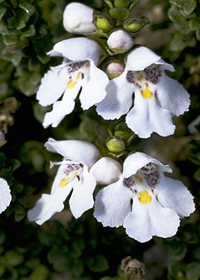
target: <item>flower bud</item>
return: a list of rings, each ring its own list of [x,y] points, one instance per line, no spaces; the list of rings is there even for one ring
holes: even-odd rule
[[[113,137],[107,141],[106,145],[109,151],[115,153],[119,153],[124,151],[125,150],[125,146],[124,142],[120,139],[116,137]]]
[[[118,180],[122,172],[122,168],[121,164],[117,161],[111,158],[107,157],[103,157],[97,161],[92,167],[90,170],[90,173],[95,177],[96,181],[100,184],[110,184]]]
[[[131,5],[129,7],[129,11],[131,11],[139,4],[140,0],[131,0]]]
[[[122,21],[127,19],[129,17],[130,13],[128,9],[124,8],[118,8],[112,7],[114,8],[109,9],[109,13],[111,17],[117,20],[118,20]]]
[[[94,16],[94,20],[96,27],[99,31],[102,31],[106,33],[109,33],[113,27],[113,25],[111,21],[111,19],[110,19],[106,16],[102,14],[97,14],[97,12]]]
[[[123,53],[129,50],[133,47],[134,42],[132,37],[126,31],[122,29],[118,29],[114,31],[109,35],[107,42],[108,47],[114,52],[117,53]]]
[[[114,134],[115,136],[120,138],[125,141],[129,139],[133,134],[133,133],[130,128],[128,128],[126,124],[122,122],[118,124],[115,128],[115,132]]]
[[[117,8],[128,8],[131,2],[130,0],[114,0],[114,6]]]
[[[66,6],[63,16],[63,25],[66,30],[71,33],[73,33],[85,35],[90,34],[96,32],[96,28],[93,22],[93,17],[94,9],[86,5],[80,3],[72,2]]]
[[[140,17],[142,18],[130,18],[125,22],[124,23],[124,28],[128,31],[134,33],[140,31],[145,25],[149,24],[149,19],[145,17]]]
[[[115,60],[111,62],[107,65],[106,70],[106,72],[109,78],[110,79],[111,79],[115,78],[119,76],[123,73],[125,66],[123,62],[119,60]]]

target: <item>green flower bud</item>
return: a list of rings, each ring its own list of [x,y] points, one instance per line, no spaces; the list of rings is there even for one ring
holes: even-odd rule
[[[118,137],[125,141],[129,139],[133,133],[130,128],[128,128],[126,124],[122,122],[120,123],[116,126],[114,135],[117,137]]]
[[[125,145],[123,141],[119,138],[115,137],[113,137],[107,141],[106,145],[109,151],[113,153],[119,153],[124,151],[125,149]]]
[[[114,0],[114,6],[117,8],[128,8],[131,2],[130,0]]]
[[[126,131],[123,131],[117,130],[114,135],[117,137],[122,138],[120,139],[127,140],[130,136],[130,132]]]
[[[134,33],[140,31],[145,25],[149,24],[149,19],[145,17],[140,17],[142,18],[130,18],[125,22],[124,23],[124,28],[128,31]]]
[[[122,21],[126,20],[129,17],[130,13],[128,9],[124,8],[111,8],[109,11],[110,16],[115,19]]]
[[[139,4],[140,0],[132,0],[131,3],[130,7],[129,5],[129,10],[131,11]]]
[[[108,33],[112,30],[113,26],[111,19],[110,19],[106,16],[102,14],[94,14],[94,22],[97,29],[103,32]]]
[[[112,8],[113,6],[112,0],[104,0],[109,7]]]

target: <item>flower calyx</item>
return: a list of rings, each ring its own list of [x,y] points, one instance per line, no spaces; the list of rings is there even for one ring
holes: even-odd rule
[[[120,153],[124,151],[125,151],[125,144],[123,140],[115,136],[112,137],[106,142],[106,146],[110,152],[115,153]]]
[[[103,14],[97,11],[94,11],[94,17],[93,21],[96,27],[97,31],[95,34],[95,36],[107,36],[108,33],[113,29],[114,25],[114,23],[111,17],[108,15]]]
[[[125,21],[123,26],[128,32],[135,33],[139,31],[148,24],[149,24],[149,19],[146,17],[132,17],[130,18],[129,18]]]

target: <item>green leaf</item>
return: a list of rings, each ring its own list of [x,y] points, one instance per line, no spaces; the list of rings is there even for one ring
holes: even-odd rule
[[[45,107],[41,106],[38,102],[35,102],[33,106],[33,110],[34,116],[38,122],[42,123],[44,119],[45,114],[50,111],[51,107],[49,106]]]
[[[168,278],[166,279],[171,280],[185,279],[185,264],[178,262],[173,262],[173,264],[172,265],[168,267]]]
[[[187,279],[199,279],[200,275],[200,263],[198,262],[193,262],[186,265],[186,275]]]
[[[187,249],[186,244],[182,244],[178,242],[174,241],[170,243],[169,244],[169,251],[171,255],[172,258],[173,256],[173,259],[178,260],[176,261],[181,260],[184,258],[187,251]]]
[[[170,43],[170,49],[175,52],[180,51],[181,51],[185,48],[189,46],[192,47],[194,47],[196,44],[196,40],[197,39],[193,38],[186,40],[185,36],[178,32],[177,32],[172,39]]]
[[[24,33],[23,31],[23,36],[26,37],[31,37],[35,35],[36,34],[36,30],[34,26],[35,25],[29,25],[29,27]]]
[[[0,232],[0,245],[1,245],[5,242],[6,238],[6,236],[5,232],[1,231]]]
[[[195,181],[196,180],[200,182],[200,167],[194,174]]]
[[[190,20],[190,26],[191,30],[197,31],[196,30],[200,29],[200,18],[196,18],[198,17],[195,18]]]
[[[35,11],[35,7],[29,3],[25,1],[20,1],[19,6],[20,8],[24,10],[27,14],[31,16]]]
[[[0,141],[0,148],[6,144],[8,142],[6,141]],[[1,84],[0,86],[0,93],[1,91]]]
[[[10,166],[11,166],[13,171],[17,169],[21,166],[21,162],[19,160],[15,159],[11,159],[9,162]]]
[[[16,266],[22,263],[24,259],[23,255],[20,254],[12,250],[8,251],[7,251],[5,255],[5,260],[7,264],[7,265],[12,266]]]
[[[3,40],[6,46],[12,45],[18,43],[19,40],[18,35],[4,35],[3,38]]]
[[[183,0],[183,5],[182,7],[185,13],[189,15],[190,14],[194,11],[197,5],[197,4],[196,0],[185,0],[184,2]]]
[[[44,265],[39,265],[33,272],[29,277],[28,279],[31,280],[44,280],[48,279],[49,273],[49,272],[46,266]]]
[[[200,42],[200,30],[199,28],[196,32],[196,36],[197,40],[199,40]]]
[[[193,253],[194,257],[199,261],[200,261],[200,248],[198,245],[195,249],[194,247]]]
[[[1,21],[3,17],[7,10],[7,8],[2,4],[0,4],[0,21]]]
[[[189,20],[188,20],[184,17],[181,14],[179,8],[178,8],[175,6],[171,6],[169,10],[168,11],[168,16],[170,20],[174,23],[176,29],[180,31],[183,34],[188,34],[190,30],[190,27]]]
[[[87,260],[87,264],[90,270],[94,272],[103,272],[109,269],[109,265],[105,257],[101,254],[96,256],[91,257]]]
[[[67,256],[67,252],[63,252],[60,248],[55,248],[51,249],[47,256],[48,260],[53,266],[55,270],[60,272],[66,270],[69,266],[69,264]]]
[[[16,13],[16,29],[19,30],[25,27],[26,25],[26,24],[30,18],[30,16],[24,11],[20,9],[18,9]]]

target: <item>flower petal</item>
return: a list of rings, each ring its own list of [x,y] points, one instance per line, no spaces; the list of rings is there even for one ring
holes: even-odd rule
[[[64,157],[68,159],[76,162],[85,164],[90,168],[101,156],[100,152],[99,151],[96,146],[91,143],[85,141],[77,140],[69,140],[57,141],[51,138],[49,138],[47,142],[45,144],[46,149],[51,152],[55,152],[60,154]]]
[[[5,180],[1,178],[0,179],[0,198],[1,196],[0,205],[0,213],[1,213],[6,210],[6,208],[10,205],[12,198],[10,188],[6,180]]]
[[[151,162],[152,163],[153,163],[160,167],[159,168],[160,171],[165,172],[171,173],[172,172],[171,168],[167,165],[164,165],[159,161],[144,153],[138,152],[135,153],[130,155],[125,159],[123,167],[123,176],[127,178],[135,174],[136,174],[137,171],[146,165]]]
[[[100,190],[96,197],[95,203],[95,207],[94,216],[97,220],[97,221],[102,223],[104,227],[107,226],[114,227],[118,227],[122,225],[125,218],[131,210],[131,198],[132,194],[130,190],[128,188],[124,187],[122,182],[123,178],[118,181]]]
[[[190,103],[190,99],[189,95],[182,85],[177,81],[173,79],[172,79],[165,74],[163,74],[157,85],[157,97],[162,108],[166,109],[171,112],[172,115],[174,115],[178,116],[182,114],[186,111],[188,111],[188,110]]]
[[[53,195],[43,194],[42,196],[37,202],[33,209],[29,210],[27,214],[28,216],[29,221],[34,221],[39,225],[41,225],[52,217],[55,213],[60,212],[64,209],[64,204],[60,201],[56,200],[59,198],[55,195]]]
[[[193,197],[188,190],[183,184],[182,182],[169,178],[163,176],[162,180],[161,180],[159,185],[157,185],[156,192],[157,197],[159,202],[164,206],[162,207],[167,207],[174,210],[181,218],[186,217],[187,217],[192,213],[195,211],[195,207],[193,199]]]
[[[52,125],[52,127],[57,127],[62,120],[63,120],[66,115],[70,114],[73,110],[75,105],[75,101],[74,101],[76,97],[77,96],[81,86],[81,84],[82,83],[78,82],[77,83],[74,87],[70,89],[66,89],[63,96],[62,100],[55,103],[54,102],[53,108],[51,112],[46,113],[43,123],[44,128],[46,128],[50,125]]]
[[[153,236],[157,236],[165,238],[170,237],[176,234],[178,227],[180,223],[178,215],[174,211],[170,209],[161,207],[161,205],[157,202],[155,198],[149,203],[144,205],[139,202],[139,200],[134,200],[132,208],[132,212],[126,217],[122,226],[126,229],[126,233],[132,238],[140,242],[146,242],[150,240]]]
[[[122,115],[126,114],[132,105],[132,96],[134,89],[134,88],[133,84],[129,83],[126,78],[127,73],[123,72],[120,76],[110,81],[106,89],[107,93],[107,94],[104,100],[98,104],[97,105],[97,113],[107,120],[114,119],[119,119]]]
[[[41,80],[41,84],[37,92],[36,97],[36,98],[42,106],[46,106],[52,104],[57,100],[60,98],[60,97],[64,92],[66,88],[68,79],[68,75],[63,65],[62,65],[55,67],[48,71]]]
[[[80,96],[81,105],[84,110],[86,110],[91,107],[95,104],[103,100],[106,95],[106,91],[105,89],[109,81],[108,77],[107,76],[104,72],[95,66],[95,65],[91,60],[90,64],[90,68],[89,75],[83,79],[82,86],[82,90]]]
[[[143,98],[139,90],[135,90],[135,95],[134,106],[131,110],[126,117],[126,122],[129,128],[133,130],[140,138],[148,138],[154,132],[155,132],[164,137],[174,134],[175,127],[172,122],[172,118],[170,112],[164,109],[160,108],[160,107],[154,95],[151,99],[147,98]]]
[[[52,125],[52,127],[57,127],[67,114],[71,113],[73,111],[75,104],[75,103],[73,100],[69,99],[69,102],[66,104],[69,106],[64,106],[66,105],[63,101],[59,101],[55,103],[54,103],[52,111],[47,113],[46,114],[44,118],[43,124],[44,128],[46,128],[50,125]]]
[[[84,168],[80,180],[81,181],[77,180],[73,183],[73,191],[69,201],[70,208],[72,213],[75,218],[79,218],[84,212],[93,207],[94,203],[93,194],[96,184],[96,181],[93,176],[89,173],[88,172],[86,168]]]
[[[55,213],[60,212],[64,209],[64,205],[63,203],[69,194],[71,190],[71,188],[60,188],[52,194],[43,194],[34,207],[30,210],[27,213],[29,221],[34,221],[38,224],[41,225],[46,221],[50,219]]]
[[[156,62],[154,63],[157,65],[161,65],[162,67],[162,69],[167,70],[173,72],[176,70],[174,69],[173,65],[167,63],[162,59],[160,59]]]
[[[118,180],[121,174],[122,168],[121,164],[117,161],[111,158],[107,157],[103,157],[97,161],[92,167],[90,171],[90,172],[95,178],[97,182],[97,183],[102,184],[106,184],[104,185],[110,184]]]
[[[91,60],[96,64],[98,64],[100,56],[101,56],[105,55],[101,47],[94,40],[82,37],[75,37],[77,38],[72,38],[61,41],[54,45],[53,50],[47,53],[48,55],[53,56],[57,56],[59,55],[67,58],[73,61],[78,61]]]
[[[140,46],[135,49],[128,54],[127,59],[126,70],[136,71],[140,71],[155,63],[160,60],[160,56],[159,56],[149,49],[143,46]]]

